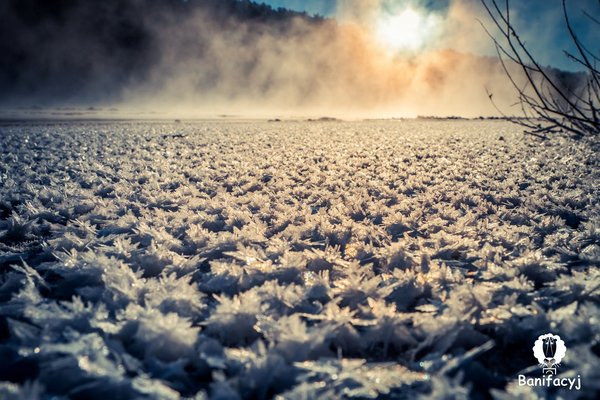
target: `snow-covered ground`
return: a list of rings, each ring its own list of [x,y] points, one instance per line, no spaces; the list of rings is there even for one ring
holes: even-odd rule
[[[561,336],[568,349],[558,373],[582,378],[582,392],[560,391],[564,399],[600,394],[600,165],[597,154],[585,143],[556,139],[542,143],[522,134],[518,127],[499,121],[276,122],[233,122],[157,123],[153,122],[26,123],[0,126],[0,373],[0,399],[34,399],[57,395],[79,399],[268,398],[278,395],[285,399],[356,398],[476,397],[490,392],[499,399],[550,395],[551,391],[518,386],[517,375],[542,376],[531,350],[537,337],[550,331]]]

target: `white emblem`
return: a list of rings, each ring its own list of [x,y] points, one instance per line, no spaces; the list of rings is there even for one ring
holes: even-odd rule
[[[566,352],[566,347],[564,341],[557,335],[548,333],[538,337],[534,344],[533,351],[535,358],[537,359],[543,370],[543,374],[555,375],[558,367],[560,363],[565,356]]]

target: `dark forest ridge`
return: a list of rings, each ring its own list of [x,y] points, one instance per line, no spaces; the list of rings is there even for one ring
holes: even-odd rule
[[[266,25],[282,34],[288,34],[290,21],[297,17],[310,24],[323,23],[323,18],[309,16],[305,13],[282,9],[274,9],[268,5],[242,0],[208,0],[196,1],[166,0],[108,0],[93,2],[77,0],[9,0],[0,2],[0,90],[5,98],[14,95],[23,96],[40,94],[96,98],[101,94],[110,98],[118,94],[120,86],[142,81],[161,57],[162,36],[168,36],[172,28],[196,13],[210,14],[210,22],[226,28],[243,22],[250,23],[255,27]],[[199,52],[208,38],[195,37],[194,50]]]

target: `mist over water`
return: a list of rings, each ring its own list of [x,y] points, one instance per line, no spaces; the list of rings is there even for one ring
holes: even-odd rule
[[[429,42],[409,51],[392,49],[377,39],[377,25],[384,9],[382,0],[356,0],[340,2],[335,19],[312,18],[298,13],[273,11],[264,6],[232,1],[122,1],[88,2],[64,0],[53,5],[33,0],[3,2],[0,6],[3,22],[0,34],[15,40],[3,40],[0,49],[6,56],[0,67],[0,88],[4,94],[0,99],[3,108],[36,106],[45,107],[92,106],[124,110],[149,110],[168,115],[197,116],[224,114],[247,116],[293,115],[332,115],[346,117],[373,117],[435,115],[458,115],[470,117],[497,114],[486,93],[486,89],[493,93],[496,104],[509,110],[515,96],[508,86],[501,65],[493,58],[474,55],[484,53],[489,41],[476,19],[483,17],[473,1],[454,0],[441,10],[429,12],[438,21]],[[412,7],[425,13],[419,2],[412,2]]]

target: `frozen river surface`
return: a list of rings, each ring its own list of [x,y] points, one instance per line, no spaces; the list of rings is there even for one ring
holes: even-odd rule
[[[587,144],[558,139],[542,142],[523,135],[517,127],[501,121],[263,122],[230,121],[181,123],[135,122],[6,123],[0,126],[0,354],[0,398],[48,398],[51,394],[79,399],[186,398],[261,399],[279,396],[286,399],[355,398],[480,397],[491,393],[499,399],[550,395],[554,389],[518,386],[518,374],[540,378],[542,371],[531,350],[537,337],[550,332],[563,338],[568,350],[557,373],[581,377],[581,392],[558,389],[563,398],[594,397],[600,393],[600,161]]]

